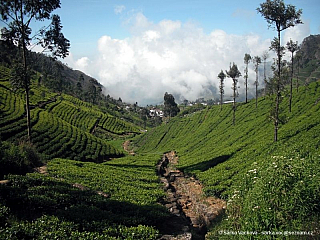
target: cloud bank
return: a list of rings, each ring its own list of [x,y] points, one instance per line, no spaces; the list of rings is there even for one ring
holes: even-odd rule
[[[162,103],[165,91],[171,93],[180,99],[195,100],[200,97],[211,98],[218,98],[219,80],[217,76],[221,70],[228,70],[230,63],[235,62],[243,76],[245,67],[243,62],[244,54],[248,53],[252,56],[261,56],[264,51],[269,49],[271,39],[261,39],[257,34],[243,35],[233,35],[219,29],[215,29],[210,34],[205,33],[201,27],[191,21],[183,23],[179,21],[163,20],[157,24],[148,20],[140,11],[130,21],[131,38],[115,39],[105,34],[98,40],[96,57],[92,59],[85,57],[73,60],[72,55],[66,61],[72,67],[81,70],[97,79],[104,85],[107,93],[116,98],[120,97],[127,102],[137,102],[141,105]],[[249,72],[249,88],[253,92],[255,77],[254,68],[251,62]],[[231,85],[233,80],[226,78],[225,83],[225,100],[232,95]],[[298,29],[285,36],[287,38],[293,34],[305,34],[302,29]],[[244,81],[241,76],[239,80],[240,93],[244,91]],[[121,7],[117,11],[122,11]]]

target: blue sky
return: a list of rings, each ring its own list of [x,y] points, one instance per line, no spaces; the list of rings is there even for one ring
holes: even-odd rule
[[[55,11],[61,18],[64,36],[71,41],[70,55],[62,61],[71,67],[80,70],[93,77],[103,84],[105,92],[116,98],[120,97],[127,102],[137,102],[141,105],[161,103],[165,92],[173,93],[177,100],[195,100],[200,97],[209,98],[216,98],[218,94],[219,82],[217,76],[221,70],[227,70],[231,62],[235,62],[242,74],[245,68],[243,61],[244,54],[248,53],[252,56],[260,56],[269,49],[270,43],[276,33],[273,29],[268,29],[266,21],[255,9],[264,1],[212,0],[61,0],[61,8]],[[291,39],[300,43],[303,39],[311,34],[320,34],[320,0],[287,0],[285,4],[291,4],[303,10],[302,20],[304,24],[288,29],[282,33],[282,45]],[[252,62],[249,66],[249,92],[253,96],[255,76],[254,67]],[[225,85],[225,99],[230,98],[232,81],[226,78]],[[244,92],[243,78],[239,77],[240,94]],[[43,26],[43,21],[32,24],[35,30]],[[271,64],[275,53],[269,52],[269,57],[267,61]],[[259,87],[265,86],[261,80]],[[264,74],[260,71],[260,78]],[[272,75],[269,70],[268,76]]]
[[[117,39],[123,39],[131,36],[130,29],[130,19],[138,12],[143,13],[149,21],[156,23],[165,19],[169,20],[185,22],[191,21],[195,23],[207,33],[219,28],[230,34],[242,34],[256,33],[266,38],[273,37],[275,33],[271,29],[267,30],[267,25],[264,19],[257,13],[256,9],[262,1],[214,0],[142,0],[139,1],[133,0],[122,1],[118,0],[114,1],[106,0],[61,0],[61,9],[56,11],[61,17],[64,28],[64,33],[71,41],[72,45],[72,49],[76,55],[86,54],[93,50],[98,39],[103,35],[107,35]],[[303,9],[303,19],[310,22],[310,33],[315,34],[319,33],[320,23],[320,0],[292,0],[285,3],[290,4]],[[115,12],[119,8],[122,12]]]

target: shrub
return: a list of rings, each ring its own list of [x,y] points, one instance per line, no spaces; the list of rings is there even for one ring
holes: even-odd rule
[[[300,231],[316,233],[319,226],[320,214],[320,188],[319,184],[320,180],[319,172],[320,168],[319,164],[320,156],[301,157],[298,152],[284,156],[273,156],[259,165],[257,163],[253,164],[251,170],[248,171],[243,178],[243,185],[234,189],[234,194],[229,200],[227,209],[228,217],[216,233],[223,228],[235,231],[258,232],[257,238],[261,237],[262,240],[265,236],[260,233],[268,231],[283,233],[287,231],[291,232]]]
[[[1,167],[0,172],[0,177],[1,179],[6,175],[10,173],[13,174],[24,174],[31,171],[35,167],[39,166],[42,164],[40,155],[31,144],[23,141],[17,145],[4,141],[0,141],[0,163]]]

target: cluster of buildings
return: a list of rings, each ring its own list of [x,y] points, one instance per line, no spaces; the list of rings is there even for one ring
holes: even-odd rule
[[[161,119],[164,115],[163,111],[159,109],[155,108],[151,109],[149,111],[149,116],[152,117],[161,117]]]

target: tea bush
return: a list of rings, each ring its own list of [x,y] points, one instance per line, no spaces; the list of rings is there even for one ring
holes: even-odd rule
[[[39,154],[31,144],[25,142],[21,142],[17,145],[4,141],[0,141],[0,179],[3,179],[4,175],[6,175],[10,173],[15,174],[24,174],[31,171],[35,167],[39,166],[43,164],[41,158]]]

